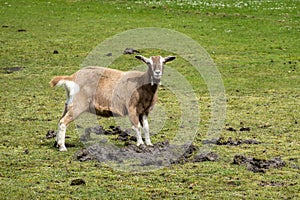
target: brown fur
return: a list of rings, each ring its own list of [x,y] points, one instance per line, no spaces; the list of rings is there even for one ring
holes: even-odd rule
[[[76,94],[72,106],[74,109],[72,118],[75,119],[83,112],[87,111],[104,117],[119,116],[125,116],[129,114],[131,115],[131,121],[136,127],[138,123],[140,114],[141,115],[145,113],[147,116],[157,100],[157,84],[151,85],[147,72],[140,72],[136,71],[128,72],[124,72],[108,68],[96,67],[87,67],[82,69],[70,76],[56,76],[50,81],[50,85],[54,88],[60,80],[67,80],[72,81],[78,84],[80,88],[80,92]]]

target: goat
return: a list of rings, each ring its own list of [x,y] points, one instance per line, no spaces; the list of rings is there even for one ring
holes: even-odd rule
[[[133,71],[124,72],[115,69],[100,67],[86,67],[69,76],[55,76],[50,82],[50,87],[58,86],[62,86],[66,89],[67,98],[63,113],[58,124],[58,130],[56,138],[57,146],[60,151],[66,151],[65,141],[65,137],[67,126],[84,112],[89,112],[104,117],[128,116],[137,137],[137,146],[144,144],[141,134],[141,127],[145,135],[145,143],[150,146],[152,145],[149,133],[149,125],[147,119],[148,114],[153,108],[158,98],[158,88],[164,69],[164,64],[175,59],[175,56],[162,57],[160,56],[154,56],[147,58],[137,54],[136,58],[144,62],[148,67],[147,72]]]

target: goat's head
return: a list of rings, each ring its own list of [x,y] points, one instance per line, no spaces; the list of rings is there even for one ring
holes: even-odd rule
[[[157,81],[159,82],[163,74],[164,68],[164,64],[175,59],[177,57],[173,56],[162,57],[160,56],[152,56],[149,58],[143,57],[145,56],[137,55],[136,58],[142,61],[148,65],[149,70],[148,70],[150,74],[151,78],[151,79],[154,79],[157,83]],[[152,85],[153,84],[153,80],[152,80],[151,81]]]

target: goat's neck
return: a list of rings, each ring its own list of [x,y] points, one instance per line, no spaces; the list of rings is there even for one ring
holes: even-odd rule
[[[147,92],[147,93],[152,95],[152,99],[157,91],[159,84],[160,80],[155,79],[151,74],[151,72],[147,71],[147,73],[146,71],[142,77],[143,79],[142,83],[143,81],[143,86],[142,86]]]

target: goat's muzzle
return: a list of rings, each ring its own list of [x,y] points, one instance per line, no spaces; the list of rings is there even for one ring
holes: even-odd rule
[[[160,79],[162,75],[162,71],[160,70],[155,70],[153,74],[155,79]]]

